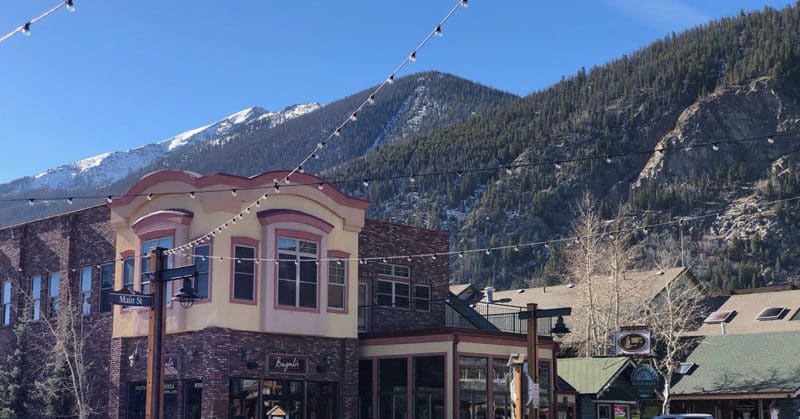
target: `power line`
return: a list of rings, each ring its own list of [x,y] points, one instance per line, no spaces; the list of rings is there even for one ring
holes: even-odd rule
[[[63,7],[66,7],[69,12],[75,11],[74,0],[64,0],[45,12],[29,20],[0,38],[0,42],[3,42],[15,34],[21,32],[25,35],[31,35],[31,25],[43,19]]]

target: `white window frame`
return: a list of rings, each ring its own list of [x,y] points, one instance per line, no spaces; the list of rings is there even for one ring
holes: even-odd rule
[[[431,304],[431,294],[432,290],[430,285],[420,284],[415,284],[413,288],[414,288],[414,310],[417,311],[430,312]],[[417,293],[417,290],[423,288],[427,289],[427,298],[420,298]],[[419,308],[418,303],[420,301],[425,301],[427,308]]]
[[[403,281],[397,281],[386,279],[377,279],[376,299],[379,307],[388,307],[405,310],[410,310],[411,292],[411,287],[410,283]],[[406,286],[409,294],[398,296],[406,299],[406,305],[398,305],[397,301],[398,297],[397,288],[398,285]],[[381,292],[380,282],[391,283],[391,294]],[[380,303],[380,296],[390,296],[391,300],[391,305]]]
[[[278,245],[279,264],[295,263],[295,279],[283,278],[280,277],[280,266],[279,266],[277,279],[278,285],[277,294],[277,306],[282,307],[295,308],[309,310],[317,310],[320,306],[319,298],[320,274],[320,270],[318,264],[318,259],[320,252],[320,243],[316,241],[288,236],[279,236],[276,241]],[[303,264],[310,264],[315,270],[315,281],[313,284],[315,289],[313,306],[305,305],[301,305],[301,285],[305,284],[308,285],[312,283],[301,280],[301,269]],[[294,299],[294,305],[281,304],[280,286],[281,282],[293,282],[295,294]],[[281,250],[279,244],[281,240],[287,240],[296,242],[295,250]],[[316,253],[301,251],[301,243],[313,244],[316,249]]]
[[[81,281],[80,283],[82,311],[82,315],[88,315],[92,313],[91,304],[92,274],[92,266],[81,267],[80,274]]]
[[[145,274],[150,272],[150,252],[153,248],[158,247],[172,248],[174,244],[174,236],[163,236],[141,241],[140,249],[141,253],[140,258],[140,291],[144,294],[149,294],[153,292],[151,280],[145,281]],[[166,284],[166,292],[165,297],[168,305],[171,301],[171,296],[172,284],[170,280]],[[167,269],[172,268],[172,257],[171,255],[167,257]]]
[[[327,308],[333,310],[347,310],[347,279],[348,271],[347,260],[338,260],[330,260],[328,263],[328,301]],[[341,289],[342,300],[341,301],[341,306],[337,306],[331,305],[331,289]],[[332,279],[341,277],[341,282],[333,282]],[[337,275],[333,275],[335,271]],[[339,270],[341,275],[339,275]]]
[[[42,275],[36,275],[31,278],[32,305],[32,320],[37,321],[41,319],[41,308],[42,286]]]
[[[2,325],[9,325],[11,318],[11,289],[12,287],[10,279],[3,282],[2,297]]]
[[[411,276],[411,267],[406,265],[402,265],[386,263],[378,263],[376,271],[378,275],[388,276],[410,280]]]

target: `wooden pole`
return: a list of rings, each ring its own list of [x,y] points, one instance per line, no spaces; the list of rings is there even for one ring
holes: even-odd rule
[[[153,304],[149,316],[148,356],[146,392],[146,419],[159,419],[163,417],[163,353],[163,346],[165,322],[164,310],[166,289],[166,283],[163,279],[163,272],[165,268],[165,257],[163,253],[165,249],[157,247],[152,250],[150,257],[151,267],[153,274],[152,286],[154,290],[153,297]]]
[[[530,314],[527,325],[527,348],[528,354],[527,358],[528,362],[528,371],[532,379],[534,384],[538,384],[538,356],[537,352],[538,340],[537,303],[527,303],[527,309]],[[538,400],[531,400],[529,407],[529,419],[538,419],[538,408],[535,406],[538,405]],[[530,395],[530,388],[528,392]]]
[[[515,412],[514,413],[514,418],[519,419],[523,418],[524,405],[523,388],[522,380],[525,379],[522,373],[522,371],[524,364],[520,363],[513,366],[514,381],[515,385],[514,390],[516,401],[514,405]]]

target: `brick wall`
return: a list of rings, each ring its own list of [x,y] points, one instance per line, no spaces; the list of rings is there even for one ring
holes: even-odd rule
[[[47,299],[50,273],[59,273],[59,303],[63,309],[68,304],[69,298],[80,308],[80,267],[92,266],[92,291],[90,300],[93,314],[81,317],[80,325],[87,340],[85,358],[91,365],[93,407],[99,411],[105,411],[107,404],[109,369],[107,359],[110,348],[111,322],[111,313],[99,314],[100,272],[95,266],[99,263],[113,260],[115,236],[109,221],[108,207],[100,206],[0,229],[0,280],[12,280],[12,325],[0,327],[0,365],[6,362],[7,355],[13,352],[16,342],[12,329],[20,315],[30,313],[31,276],[42,275],[42,318],[47,319]],[[31,323],[30,365],[41,366],[47,364],[48,349],[52,347],[52,335],[44,320]],[[34,381],[41,368],[29,368],[28,379]]]
[[[165,375],[165,381],[174,380],[178,382],[178,402],[182,399],[184,380],[193,379],[202,381],[202,418],[228,416],[230,378],[287,379],[293,380],[335,382],[339,383],[341,418],[356,418],[358,382],[358,340],[284,335],[237,331],[219,328],[211,328],[198,332],[191,332],[167,335],[164,344],[167,357],[172,356],[179,366],[177,375]],[[110,407],[118,417],[125,417],[127,382],[146,381],[146,338],[115,339],[114,347],[120,346],[121,356],[112,358],[120,364],[118,381],[114,384],[117,388],[111,391],[120,394],[118,405]],[[275,374],[266,372],[266,354],[301,354],[306,356],[307,374]],[[136,350],[139,341],[139,358],[131,368],[126,359]]]
[[[449,290],[449,257],[445,255],[435,257],[411,258],[410,262],[405,258],[388,258],[387,263],[411,267],[411,300],[409,309],[386,307],[377,307],[377,280],[382,276],[376,273],[376,269],[381,260],[372,260],[359,266],[359,281],[369,283],[371,307],[367,310],[371,331],[384,332],[401,329],[437,327],[444,326],[445,300]],[[387,257],[391,256],[445,253],[449,251],[449,233],[442,231],[438,231],[373,220],[367,220],[359,236],[359,257]],[[431,285],[431,307],[430,312],[414,310],[414,284]]]

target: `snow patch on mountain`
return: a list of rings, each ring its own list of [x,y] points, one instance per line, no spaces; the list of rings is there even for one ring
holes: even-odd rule
[[[259,107],[251,107],[228,116],[214,123],[189,130],[164,140],[123,151],[109,152],[74,162],[12,182],[16,191],[42,188],[71,190],[90,187],[102,187],[124,178],[131,172],[142,168],[164,157],[188,146],[219,140],[226,137],[230,141],[230,136],[239,128],[255,122],[262,123],[266,122],[271,128],[291,119],[299,117],[322,107],[319,103],[307,103],[288,107],[280,112],[271,112]]]

